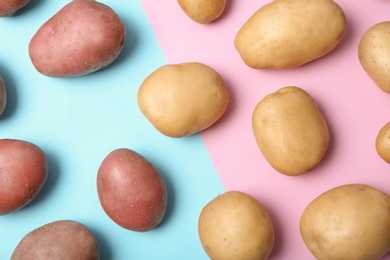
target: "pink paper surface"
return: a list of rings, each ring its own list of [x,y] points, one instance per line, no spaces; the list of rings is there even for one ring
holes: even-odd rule
[[[329,54],[322,58],[296,69],[286,70],[254,70],[244,64],[234,46],[235,35],[244,23],[256,10],[270,1],[246,1],[230,0],[221,19],[211,24],[198,24],[188,18],[175,1],[165,1],[143,0],[142,2],[157,37],[169,63],[179,63],[191,61],[203,62],[218,71],[224,79],[230,91],[231,100],[228,110],[219,122],[201,134],[223,184],[226,190],[241,190],[255,197],[266,207],[274,223],[276,241],[270,259],[314,259],[301,239],[299,231],[299,219],[306,205],[321,193],[336,186],[349,183],[364,183],[382,190],[390,194],[390,167],[376,154],[375,141],[378,132],[390,119],[390,95],[383,92],[375,85],[362,68],[358,60],[357,49],[361,37],[366,30],[376,23],[388,19],[389,2],[384,0],[368,1],[359,1],[341,0],[337,1],[346,14],[347,20],[347,31],[341,43]],[[326,155],[321,164],[305,174],[297,177],[286,176],[277,172],[266,162],[255,141],[251,126],[252,113],[257,103],[266,95],[288,85],[298,86],[306,90],[316,101],[328,124],[330,132],[330,144]]]

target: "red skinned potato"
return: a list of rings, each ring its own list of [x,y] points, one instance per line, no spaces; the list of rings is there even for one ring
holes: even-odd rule
[[[26,141],[13,139],[0,139],[0,215],[4,215],[15,211],[23,207],[33,200],[42,188],[46,181],[48,176],[48,166],[44,152],[36,145]]]
[[[8,17],[13,15],[16,11],[25,6],[31,1],[29,0],[0,0],[0,17]]]
[[[76,221],[68,220],[59,220],[42,226],[30,232],[24,236],[15,249],[11,257],[11,260],[36,260],[59,259],[72,259],[95,260],[100,259],[100,253],[99,246],[94,236],[87,226]]]
[[[2,115],[5,109],[7,101],[7,95],[5,86],[3,78],[1,74],[0,75],[0,115]]]
[[[99,199],[103,209],[112,220],[123,228],[141,232],[148,231],[156,227],[162,220],[165,214],[168,196],[165,181],[157,169],[145,158],[131,149],[121,148],[111,152],[103,161],[98,169],[97,182],[97,188]]]
[[[29,53],[32,63],[39,72],[47,76],[56,77],[72,77],[84,75],[92,73],[105,67],[112,63],[119,55],[123,48],[126,36],[126,29],[122,21],[112,8],[102,3],[92,0],[73,0],[42,25],[32,38],[29,44]]]

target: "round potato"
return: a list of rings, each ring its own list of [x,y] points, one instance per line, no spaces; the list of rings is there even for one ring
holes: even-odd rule
[[[272,221],[266,209],[253,197],[245,193],[238,191],[228,191],[212,200],[205,206],[201,212],[198,223],[198,229],[200,240],[205,251],[212,260],[230,260],[241,259],[254,260],[267,259],[272,251],[274,243],[274,231]]]
[[[269,3],[261,7],[242,27],[236,35],[234,43],[236,48],[246,65],[255,69],[285,69],[298,67],[309,62],[319,58],[327,54],[336,47],[341,40],[346,30],[346,18],[342,9],[332,0],[277,0]]]
[[[10,213],[20,209],[33,200],[43,187],[48,177],[48,166],[44,152],[36,145],[26,141],[13,139],[0,139],[0,215],[2,215]]]
[[[187,16],[196,22],[204,24],[209,23],[219,18],[223,12],[225,8],[226,4],[226,0],[177,0],[178,3]]]
[[[389,122],[383,126],[380,130],[377,136],[375,144],[377,153],[385,162],[390,163],[390,122]]]
[[[361,65],[366,72],[378,87],[386,93],[390,93],[390,25],[390,21],[385,21],[374,25],[367,30],[363,35],[360,41],[358,48],[358,55]]]
[[[132,150],[124,148],[120,148],[109,153],[99,167],[97,178],[97,189],[100,203],[107,214],[115,223],[126,229],[143,232],[148,231],[156,227],[162,220],[165,214],[168,198],[167,190],[165,182],[158,170],[144,157]]]
[[[0,3],[0,17],[7,17],[11,16],[17,11],[28,4],[29,2],[30,4],[30,0],[1,0]]]
[[[306,208],[301,216],[300,225],[300,231],[304,242],[312,254],[319,260],[346,259],[371,259],[369,260],[381,259],[390,249],[390,197],[385,193],[365,184],[347,184],[328,190],[313,200]]]
[[[7,101],[7,94],[5,84],[2,76],[0,73],[0,115],[2,115],[6,107]]]
[[[320,163],[326,152],[329,142],[329,131],[325,120],[312,97],[305,91],[298,87],[291,86],[282,88],[277,91],[266,96],[259,102],[253,112],[252,123],[254,135],[258,145],[262,153],[271,166],[279,172],[286,175],[295,176],[305,173]]]
[[[211,126],[222,116],[227,108],[229,100],[229,95],[228,90],[225,86],[222,77],[213,69],[205,64],[194,62],[165,65],[157,69],[146,78],[140,87],[138,94],[138,102],[140,110],[159,132],[167,136],[177,138],[191,135],[201,131]]]
[[[92,232],[84,225],[76,221],[68,220],[59,220],[42,226],[30,232],[24,236],[15,249],[11,257],[11,260],[36,260],[59,259],[72,259],[95,260],[100,259],[100,255],[99,246]]]

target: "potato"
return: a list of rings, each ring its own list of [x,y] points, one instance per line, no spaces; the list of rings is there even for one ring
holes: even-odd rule
[[[48,177],[48,164],[44,152],[36,145],[26,141],[14,139],[0,139],[0,215],[4,215],[20,209],[33,200],[43,187]]]
[[[162,220],[165,214],[168,198],[167,190],[165,182],[158,170],[145,158],[136,152],[126,148],[119,148],[108,154],[99,167],[97,178],[97,188],[99,199],[103,209],[114,222],[126,229],[143,232],[148,231],[156,227]]]
[[[263,155],[273,168],[285,175],[295,176],[303,174],[321,162],[326,152],[329,142],[329,131],[325,120],[312,97],[304,90],[298,87],[288,86],[266,96],[258,103],[253,112],[252,123],[254,135],[257,143]]]
[[[319,260],[348,259],[368,259],[372,260],[379,259],[387,253],[390,249],[390,197],[385,193],[370,186],[363,184],[347,184],[330,189],[316,198],[307,206],[302,215],[300,221],[300,231],[304,242],[312,254]]]
[[[246,65],[255,69],[282,69],[295,68],[326,55],[336,47],[341,40],[346,30],[346,17],[341,7],[331,0],[276,0],[263,6],[251,16],[238,32],[235,38],[234,43],[237,50]]]
[[[29,2],[30,4],[30,0],[0,0],[0,17],[8,17],[13,15],[17,11],[28,4]]]
[[[119,55],[123,48],[126,36],[126,29],[120,17],[108,6],[93,0],[73,0],[42,25],[31,39],[28,49],[31,60],[36,69],[41,73],[47,76],[56,77],[71,77],[89,74],[99,70],[111,64]]]
[[[389,66],[390,60],[390,21],[385,21],[376,24],[369,28],[363,35],[359,43],[358,50],[358,55],[361,66],[377,86],[383,91],[390,94],[390,70]]]
[[[177,138],[191,135],[204,130],[214,124],[224,113],[227,108],[229,101],[229,94],[221,76],[212,68],[204,64],[196,62],[190,62],[178,64],[170,64],[162,66],[150,74],[141,85],[138,92],[138,104],[141,111],[157,130],[167,136]]]
[[[0,73],[0,115],[2,115],[5,110],[7,102],[7,93],[4,81],[2,76]]]
[[[194,21],[203,24],[211,23],[213,21],[219,18],[224,11],[226,4],[226,0],[177,0],[178,4],[187,16]]]
[[[11,260],[23,260],[72,259],[95,260],[100,259],[100,255],[99,246],[92,232],[83,224],[79,222],[71,220],[59,220],[44,225],[26,234],[16,247],[11,257]]]
[[[218,196],[207,204],[202,210],[198,222],[198,230],[201,243],[205,251],[212,260],[232,260],[241,259],[254,260],[267,259],[273,250],[274,240],[274,231],[272,221],[266,209],[253,197],[241,191],[228,191],[223,194]]]
[[[377,153],[384,161],[390,164],[390,122],[388,122],[381,128],[377,135],[375,144]]]

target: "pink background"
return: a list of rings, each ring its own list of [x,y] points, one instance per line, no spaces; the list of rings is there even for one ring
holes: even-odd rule
[[[349,183],[364,183],[382,190],[390,194],[390,179],[389,166],[376,154],[375,139],[379,129],[390,120],[390,95],[383,92],[374,84],[361,67],[357,55],[357,49],[360,38],[367,29],[376,23],[387,19],[390,2],[386,0],[362,1],[341,0],[337,1],[346,14],[347,20],[347,30],[342,42],[327,56],[296,69],[286,70],[254,70],[244,64],[233,45],[234,37],[243,24],[256,10],[270,1],[246,1],[230,0],[222,17],[216,22],[209,24],[197,24],[186,16],[175,1],[141,0],[158,39],[169,63],[179,63],[191,61],[203,62],[218,71],[224,79],[230,91],[231,101],[227,112],[218,123],[201,134],[223,184],[226,190],[241,190],[257,198],[267,209],[270,214],[274,224],[276,240],[270,259],[314,259],[302,241],[299,231],[299,219],[306,205],[321,193],[336,186]],[[297,177],[289,177],[276,172],[265,160],[256,144],[251,127],[252,112],[257,103],[266,95],[288,85],[298,86],[309,92],[316,101],[326,120],[330,131],[330,146],[322,163],[304,175]]]

